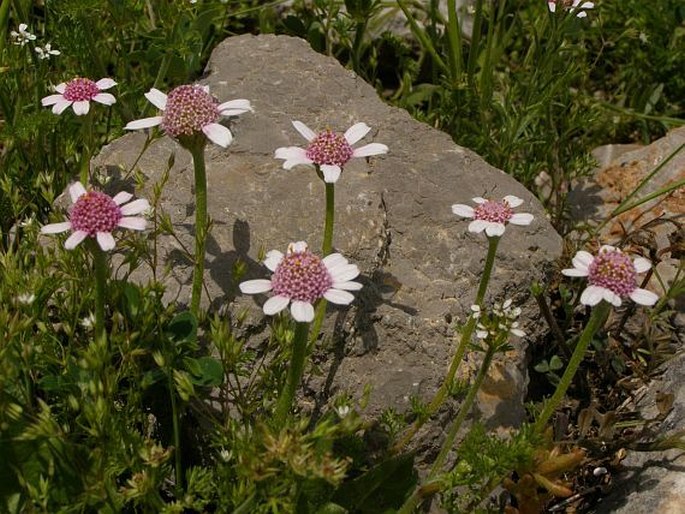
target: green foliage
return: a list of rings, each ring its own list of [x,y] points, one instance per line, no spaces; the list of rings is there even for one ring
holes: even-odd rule
[[[94,333],[93,258],[88,252],[64,250],[57,240],[48,245],[38,233],[68,182],[88,171],[92,155],[122,133],[124,124],[151,109],[142,94],[151,87],[168,88],[197,79],[211,51],[227,34],[281,32],[305,37],[315,49],[335,57],[370,82],[390,102],[444,131],[533,189],[546,174],[550,191],[538,190],[556,225],[566,229],[565,195],[572,181],[591,169],[590,147],[619,140],[651,140],[683,120],[685,11],[678,0],[603,2],[585,19],[548,13],[544,2],[477,2],[470,36],[459,29],[466,12],[441,12],[437,1],[324,0],[264,3],[257,0],[142,1],[84,0],[36,1],[0,1],[0,354],[0,512],[168,512],[301,513],[390,512],[400,509],[417,485],[414,452],[395,452],[393,445],[407,429],[405,415],[390,408],[373,419],[362,418],[368,390],[357,407],[348,395],[294,416],[279,430],[272,417],[291,360],[295,326],[285,315],[273,318],[266,337],[259,327],[245,325],[246,312],[212,312],[195,317],[183,307],[163,300],[165,291],[154,271],[148,283],[129,281],[134,272],[154,267],[158,257],[150,241],[161,235],[175,236],[171,218],[159,205],[168,174],[157,184],[148,184],[133,170],[122,170],[122,177],[150,190],[155,222],[146,236],[124,236],[114,275],[107,283],[106,338]],[[452,511],[475,512],[478,505],[513,470],[529,470],[542,443],[528,427],[499,438],[476,424],[460,445],[456,465],[417,490],[426,497],[441,490],[444,506]],[[76,76],[117,79],[116,104],[77,118],[69,109],[58,117],[40,103],[53,86]],[[568,340],[551,345],[535,369],[553,382],[586,318],[578,309],[578,295],[562,285],[553,294],[555,319]],[[647,367],[661,360],[655,333],[669,329],[665,299],[645,325],[641,343],[625,351],[630,359]],[[627,373],[626,356],[610,354],[609,338],[598,335],[591,346],[599,362],[618,376]],[[435,422],[425,399],[411,398],[412,416],[424,423]],[[7,34],[25,22],[37,40],[15,46]],[[451,381],[446,392],[456,401],[472,390],[469,381]],[[62,54],[42,60],[35,49],[49,43]],[[684,281],[679,274],[666,297],[682,293]],[[248,266],[238,260],[231,271],[237,283]],[[396,24],[400,10],[406,16],[408,30],[400,34]],[[111,178],[95,171],[91,179],[106,188]]]

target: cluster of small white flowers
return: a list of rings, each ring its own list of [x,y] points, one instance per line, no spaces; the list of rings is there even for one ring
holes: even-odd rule
[[[503,304],[495,303],[490,313],[484,313],[479,305],[471,305],[472,317],[480,321],[476,324],[476,337],[483,340],[490,338],[494,339],[501,334],[510,334],[519,337],[523,337],[527,334],[519,328],[519,324],[517,320],[521,313],[520,307],[512,307],[512,299],[507,299]]]
[[[35,51],[38,55],[39,59],[44,60],[50,59],[51,56],[56,56],[62,54],[58,49],[52,49],[51,43],[47,43],[44,47],[35,47]]]
[[[13,44],[23,46],[32,41],[36,40],[36,36],[28,31],[28,24],[21,23],[18,28],[18,31],[11,30],[10,34],[12,38]]]
[[[12,39],[12,43],[23,47],[28,43],[37,39],[36,35],[28,31],[28,25],[24,23],[20,23],[17,31],[12,30],[10,33]],[[34,49],[40,60],[46,60],[51,58],[51,56],[56,56],[62,54],[58,49],[53,49],[51,43],[46,43],[44,47],[36,46]]]

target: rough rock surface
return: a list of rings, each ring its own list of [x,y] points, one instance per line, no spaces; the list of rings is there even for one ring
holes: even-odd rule
[[[623,462],[623,472],[616,477],[617,484],[614,491],[597,509],[598,514],[640,514],[645,513],[680,514],[685,511],[685,451],[678,449],[656,452],[630,452]],[[662,375],[650,385],[639,401],[637,407],[643,419],[655,419],[658,415],[657,398],[659,394],[673,395],[673,409],[660,425],[657,434],[662,438],[682,433],[679,437],[682,442],[685,416],[685,355],[681,355],[664,364]]]
[[[511,297],[524,308],[523,325],[534,335],[542,330],[535,305],[527,290],[532,280],[541,278],[561,252],[561,239],[546,220],[540,204],[524,187],[471,152],[454,144],[449,136],[411,118],[405,111],[385,105],[369,85],[331,59],[313,52],[305,41],[290,37],[247,35],[228,39],[214,50],[203,81],[220,101],[247,97],[256,110],[230,122],[236,139],[227,150],[208,145],[207,158],[209,209],[214,225],[208,245],[206,280],[213,308],[249,309],[249,321],[260,327],[262,298],[242,297],[229,277],[236,258],[248,264],[247,278],[266,278],[268,272],[257,260],[259,250],[284,249],[290,241],[307,240],[313,249],[320,248],[324,209],[324,187],[311,168],[301,167],[286,172],[272,156],[276,147],[305,144],[290,122],[299,119],[314,129],[344,130],[362,120],[374,129],[360,144],[373,141],[389,145],[389,155],[350,161],[337,185],[334,247],[360,266],[364,288],[350,309],[329,308],[329,329],[334,329],[333,343],[319,365],[323,372],[307,384],[317,398],[345,390],[360,398],[365,383],[372,386],[369,413],[387,407],[406,410],[412,395],[430,398],[444,376],[455,347],[454,322],[465,317],[474,298],[487,247],[486,236],[467,233],[468,222],[451,214],[452,203],[470,203],[471,197],[517,195],[526,202],[516,210],[537,216],[531,227],[510,227],[502,239],[488,298]],[[132,133],[105,147],[97,163],[111,175],[134,166],[148,178],[148,188],[160,179],[172,154],[176,154],[161,205],[170,216],[180,240],[191,249],[193,245],[193,172],[189,154],[166,136],[154,141],[137,160],[145,142],[145,133]],[[480,401],[483,414],[498,423],[517,423],[523,415],[522,400],[526,383],[524,343],[496,364]],[[188,303],[192,268],[181,259],[174,240],[160,239],[161,264],[173,267],[167,278],[168,298]],[[269,328],[261,325],[265,337]]]

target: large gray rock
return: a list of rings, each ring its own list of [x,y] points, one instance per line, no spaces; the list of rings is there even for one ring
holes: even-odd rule
[[[681,449],[671,449],[666,451],[644,452],[630,452],[622,464],[623,471],[616,478],[617,485],[611,495],[602,502],[597,510],[598,514],[645,514],[649,513],[670,514],[680,514],[685,512],[685,452]],[[659,395],[672,395],[673,404],[672,409],[658,427],[653,437],[657,438],[675,437],[681,441],[685,438],[682,433],[685,419],[685,355],[682,354],[663,365],[661,376],[650,384],[638,401],[636,408],[644,419],[654,419],[660,416],[658,401]]]
[[[543,279],[549,264],[561,254],[561,240],[546,219],[540,204],[523,186],[470,151],[454,144],[449,136],[411,118],[405,111],[384,104],[369,85],[335,61],[312,51],[306,42],[289,36],[242,36],[228,39],[214,50],[203,81],[221,101],[247,97],[256,111],[232,121],[235,140],[228,150],[208,145],[209,212],[215,223],[208,246],[206,280],[213,307],[249,308],[250,320],[266,337],[268,329],[261,321],[261,299],[240,296],[230,277],[233,263],[240,258],[248,264],[248,278],[267,278],[267,270],[256,261],[259,249],[285,249],[290,241],[307,240],[312,248],[321,248],[324,208],[324,187],[312,169],[302,167],[286,172],[272,156],[277,147],[304,144],[290,120],[301,120],[316,130],[329,127],[339,132],[362,120],[374,129],[363,142],[377,141],[389,145],[389,155],[351,161],[336,186],[335,248],[361,267],[364,287],[351,309],[330,308],[329,315],[336,351],[326,350],[320,364],[324,375],[312,377],[308,385],[318,397],[346,389],[359,398],[366,383],[372,386],[370,413],[386,407],[407,409],[411,394],[430,399],[445,374],[455,347],[454,320],[464,319],[474,298],[487,247],[486,236],[467,233],[467,223],[450,213],[452,203],[470,203],[471,197],[514,194],[526,200],[519,212],[531,212],[537,217],[530,227],[510,227],[501,242],[497,264],[490,287],[490,298],[512,297],[524,307],[524,326],[534,334],[539,333],[538,312],[527,291],[532,280]],[[169,213],[182,243],[193,248],[193,175],[189,154],[166,136],[152,143],[135,165],[153,184],[160,178],[172,153],[177,156],[164,192],[163,209]],[[482,413],[497,422],[517,423],[523,414],[522,400],[526,384],[524,343],[496,364],[482,394]],[[189,302],[191,267],[180,258],[174,240],[161,238],[162,263],[173,267],[167,278],[168,298]],[[105,147],[97,162],[111,173],[133,166],[144,144],[145,134],[135,132]]]

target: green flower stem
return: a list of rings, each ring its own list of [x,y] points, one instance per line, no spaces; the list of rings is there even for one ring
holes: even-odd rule
[[[445,400],[454,380],[457,371],[465,353],[477,323],[476,317],[470,316],[461,334],[460,341],[447,373],[446,377],[427,409],[426,415],[418,418],[394,447],[392,451],[397,452],[402,450],[426,421],[439,409]],[[498,244],[501,237],[488,237],[489,245],[484,270],[482,274],[476,297],[475,304],[481,306],[484,298],[494,265]]]
[[[196,209],[194,270],[193,275],[192,293],[190,311],[196,318],[198,317],[203,285],[205,256],[205,248],[208,222],[207,207],[207,185],[203,143],[195,145],[189,148],[192,155],[194,165],[195,185],[195,205]]]
[[[0,3],[0,56],[4,49],[7,30],[8,21],[10,5],[12,0],[2,0],[2,3]]]
[[[303,375],[307,350],[307,345],[309,330],[309,323],[297,322],[294,337],[292,355],[285,386],[278,400],[274,417],[275,427],[280,428],[284,425],[293,402],[294,397]]]
[[[170,365],[167,370],[168,383],[170,398],[172,413],[172,425],[174,442],[175,474],[176,481],[175,488],[177,496],[179,499],[182,495],[184,485],[183,480],[183,474],[181,448],[180,427],[178,408],[176,398],[176,390],[173,378],[173,370]]]
[[[326,205],[324,232],[322,251],[324,257],[328,255],[332,252],[332,245],[334,221],[335,195],[334,183],[325,183]]]
[[[322,253],[324,257],[328,255],[332,252],[332,247],[334,220],[335,196],[334,183],[325,183],[325,193],[326,201],[323,242],[322,249]],[[327,304],[326,298],[321,298],[317,305],[314,320],[312,324],[312,329],[310,335],[310,344],[313,345],[316,341],[319,335],[323,322]],[[317,166],[317,173],[321,178],[323,176]]]
[[[488,243],[489,243],[484,270],[481,279],[477,293],[475,304],[482,307],[482,303],[484,298],[493,268],[497,249],[501,237],[488,237]]]
[[[474,382],[471,385],[468,394],[460,408],[458,415],[451,426],[439,453],[430,470],[425,484],[430,484],[430,483],[440,471],[452,447],[460,429],[471,409],[475,400],[477,393],[483,382],[497,349],[496,345],[490,344],[487,348],[483,361]],[[420,486],[414,493],[405,503],[397,514],[411,514],[420,501],[426,496]],[[436,492],[431,489],[432,493]]]
[[[89,113],[84,116],[82,128],[83,132],[83,137],[84,147],[81,156],[79,175],[79,180],[86,188],[89,184],[90,168],[90,160],[92,153],[92,148],[94,147],[93,128],[93,110],[91,109]]]
[[[105,316],[106,285],[108,274],[107,258],[106,254],[97,244],[93,239],[90,244],[94,262],[95,276],[95,290],[96,294],[95,303],[95,332],[96,338],[102,337],[106,338],[106,334],[104,322]]]
[[[603,325],[611,309],[611,305],[603,300],[593,311],[588,323],[582,333],[564,373],[553,395],[546,403],[543,411],[535,423],[534,427],[537,432],[542,432],[547,423],[557,407],[564,397],[584,357],[590,342],[595,334]]]

